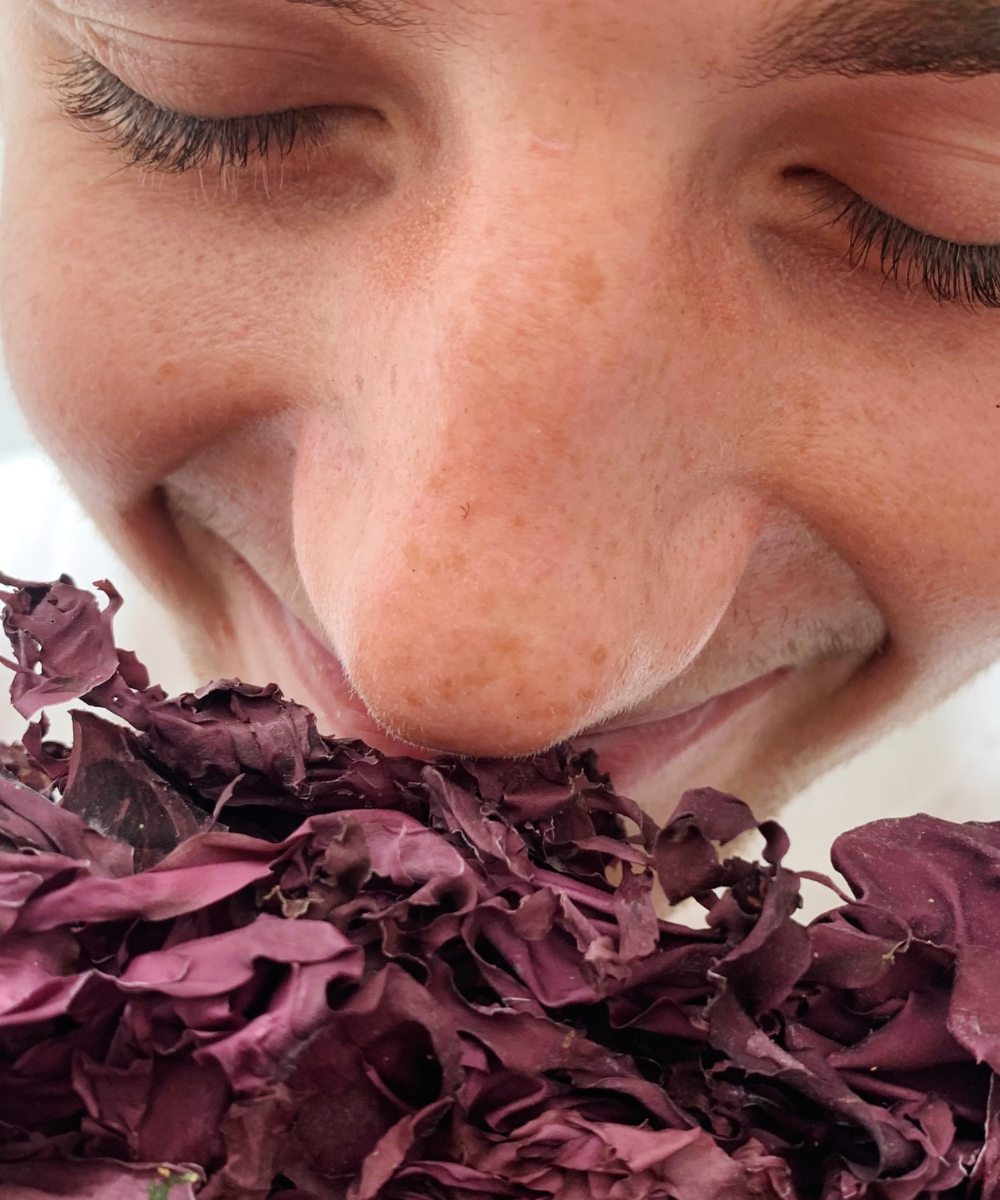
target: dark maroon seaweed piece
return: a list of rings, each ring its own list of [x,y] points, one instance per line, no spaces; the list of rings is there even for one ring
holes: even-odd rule
[[[359,743],[320,737],[311,714],[269,688],[222,680],[193,695],[168,698],[111,638],[117,592],[105,608],[66,578],[52,585],[7,581],[4,627],[15,650],[13,697],[22,714],[74,698],[115,718],[77,713],[72,749],[48,740],[44,719],[26,733],[25,746],[0,748],[0,1196],[8,1200],[602,1200],[913,1200],[926,1196],[1000,1198],[1000,824],[957,826],[926,817],[876,823],[840,838],[833,858],[855,896],[808,927],[798,921],[800,877],[784,866],[788,839],[773,821],[759,825],[742,801],[707,789],[686,795],[663,830],[615,792],[592,756],[561,747],[525,762],[389,759]],[[707,909],[708,927],[697,931],[656,917],[655,882],[673,902],[695,896]],[[757,829],[764,839],[763,863],[720,857],[718,846]]]

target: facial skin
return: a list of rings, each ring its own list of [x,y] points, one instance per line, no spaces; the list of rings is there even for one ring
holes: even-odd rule
[[[1000,653],[1000,312],[931,298],[908,249],[888,284],[874,253],[861,263],[837,214],[854,192],[912,228],[960,244],[1000,244],[1000,61],[955,64],[983,3],[907,7],[914,33],[905,72],[885,73],[870,18],[909,28],[892,6],[737,0],[426,0],[388,20],[287,0],[1,0],[6,154],[1,297],[10,374],[35,429],[113,542],[178,612],[202,673],[277,681],[335,733],[477,755],[523,755],[568,738],[597,746],[618,784],[662,817],[686,786],[712,783],[771,809],[823,767],[954,688]],[[302,108],[322,109],[321,138],[221,171],[217,158],[183,174],[127,165],[107,119],[69,120],[60,107],[79,56],[89,56],[159,107],[200,118],[236,118]]]

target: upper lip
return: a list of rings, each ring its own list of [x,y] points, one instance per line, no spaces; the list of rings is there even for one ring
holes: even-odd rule
[[[648,711],[643,709],[633,710],[588,727],[573,737],[576,739],[631,730],[679,717],[701,708],[706,704],[730,692],[720,692],[698,701],[662,710]]]
[[[635,730],[688,715],[702,709],[707,705],[726,697],[731,697],[764,681],[773,682],[790,673],[794,668],[789,665],[753,677],[729,688],[715,692],[701,699],[666,707],[650,703],[639,706],[617,716],[590,726],[573,736],[574,741],[604,735]]]

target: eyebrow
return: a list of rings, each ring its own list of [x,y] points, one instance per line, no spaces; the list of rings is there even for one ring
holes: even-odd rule
[[[752,72],[761,80],[831,73],[849,76],[878,75],[938,75],[955,78],[969,78],[1000,73],[1000,7],[995,0],[827,0],[817,6],[816,0],[808,0],[783,18],[758,41],[752,56]]]
[[[411,6],[403,0],[287,0],[291,3],[305,4],[342,12],[361,24],[400,28],[413,24],[414,20]]]

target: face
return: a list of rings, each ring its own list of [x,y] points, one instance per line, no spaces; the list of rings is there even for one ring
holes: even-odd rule
[[[685,786],[712,783],[771,807],[823,766],[953,688],[1000,652],[1000,387],[1000,81],[995,15],[979,2],[880,5],[779,0],[421,0],[403,8],[294,0],[2,0],[6,155],[2,293],[10,374],[36,430],[114,543],[175,609],[202,672],[277,681],[336,734],[363,736],[380,747],[515,756],[570,738],[596,748],[618,784],[662,817]]]

